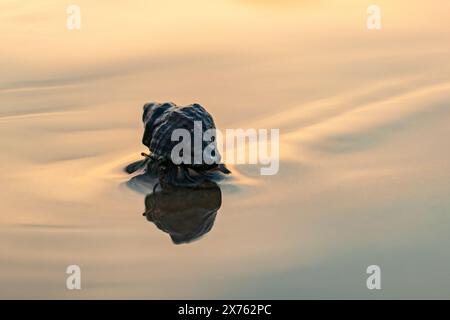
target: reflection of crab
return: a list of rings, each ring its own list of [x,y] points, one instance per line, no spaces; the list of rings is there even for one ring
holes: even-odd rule
[[[144,214],[148,220],[152,222],[161,230],[169,234],[174,244],[188,243],[197,239],[210,231],[214,223],[215,218],[221,205],[221,191],[218,185],[213,182],[204,182],[196,187],[169,186],[159,191],[155,191],[147,195],[145,199],[145,204],[146,210]]]
[[[214,177],[220,176],[221,173],[228,174],[231,172],[222,164],[207,164],[203,162],[199,164],[194,164],[192,160],[189,164],[183,163],[179,165],[175,165],[171,158],[172,151],[179,141],[172,141],[172,132],[177,129],[185,129],[191,132],[193,131],[195,122],[201,122],[203,132],[210,129],[215,129],[215,125],[211,116],[203,107],[198,104],[193,104],[188,106],[182,107],[177,106],[173,103],[149,103],[144,106],[143,120],[145,129],[142,141],[150,150],[150,155],[142,153],[145,159],[133,163],[127,166],[126,171],[132,173],[144,167],[147,173],[157,175],[162,185],[168,184],[175,185],[197,185]],[[202,152],[211,142],[202,141]],[[191,159],[194,159],[194,148],[191,148]],[[214,152],[218,152],[216,147]],[[220,160],[220,155],[216,155]]]

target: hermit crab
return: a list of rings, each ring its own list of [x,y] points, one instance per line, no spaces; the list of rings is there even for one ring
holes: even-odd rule
[[[172,102],[162,103],[151,102],[144,105],[142,118],[145,128],[142,140],[143,144],[149,148],[150,154],[142,153],[145,159],[129,164],[125,170],[130,174],[139,170],[144,170],[148,174],[157,176],[162,187],[166,185],[185,186],[197,186],[206,181],[219,179],[225,174],[231,173],[224,164],[220,163],[220,155],[216,143],[214,135],[209,134],[210,140],[196,137],[197,132],[202,134],[216,130],[215,124],[211,115],[200,104],[193,104],[186,106],[178,106]],[[181,131],[188,134],[188,140],[184,134],[180,136],[173,134]],[[214,161],[204,158],[207,150]],[[181,136],[185,137],[183,148],[180,147]]]

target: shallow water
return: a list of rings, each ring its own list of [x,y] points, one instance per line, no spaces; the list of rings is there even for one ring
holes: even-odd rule
[[[0,63],[0,298],[448,298],[450,291],[449,223],[450,157],[448,142],[450,131],[450,26],[448,1],[377,1],[383,11],[383,30],[376,32],[365,29],[367,4],[360,1],[180,1],[128,1],[123,4],[112,4],[108,1],[77,1],[82,10],[82,30],[69,32],[65,26],[65,2],[45,0],[32,2],[4,1],[0,4],[1,51]],[[143,104],[148,101],[173,101],[180,104],[199,102],[211,112],[219,128],[279,128],[281,133],[280,171],[277,175],[261,177],[252,166],[233,166],[233,177],[221,183],[222,203],[211,231],[198,241],[175,246],[167,235],[144,218],[144,194],[126,185],[130,177],[121,169],[146,149],[139,143],[143,130],[140,120]],[[65,286],[67,265],[78,264],[82,270],[82,291],[68,291]],[[366,268],[374,263],[382,268],[382,291],[369,291],[366,287]]]

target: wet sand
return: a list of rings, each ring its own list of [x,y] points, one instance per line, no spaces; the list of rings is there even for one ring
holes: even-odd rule
[[[447,298],[450,292],[449,218],[450,160],[448,141],[450,134],[450,26],[448,1],[378,1],[383,11],[383,30],[372,33],[365,28],[365,5],[358,1],[322,1],[317,4],[299,1],[255,3],[255,1],[169,1],[162,4],[140,1],[119,5],[104,1],[78,1],[82,9],[82,30],[69,32],[65,27],[65,5],[57,1],[37,1],[31,4],[8,0],[0,5],[0,27],[3,36],[0,63],[0,298]],[[140,142],[143,130],[140,120],[143,104],[148,101],[173,101],[180,104],[202,103],[214,117],[219,128],[280,128],[280,173],[264,177],[252,166],[232,166],[233,177],[221,183],[222,203],[211,231],[198,241],[183,245],[174,245],[169,236],[143,217],[146,190],[137,191],[126,184],[130,177],[122,169],[146,149]],[[74,263],[82,268],[82,291],[65,290],[66,267]],[[383,290],[377,292],[366,290],[367,265],[381,265]]]

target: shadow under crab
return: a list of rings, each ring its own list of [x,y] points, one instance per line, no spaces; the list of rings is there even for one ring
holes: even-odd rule
[[[145,199],[145,211],[143,215],[146,216],[147,220],[155,224],[157,228],[169,234],[174,244],[178,244],[189,243],[199,239],[212,229],[217,213],[221,206],[222,200],[220,187],[215,182],[206,182],[196,187],[172,186],[160,190],[156,190],[152,193],[148,194]]]

